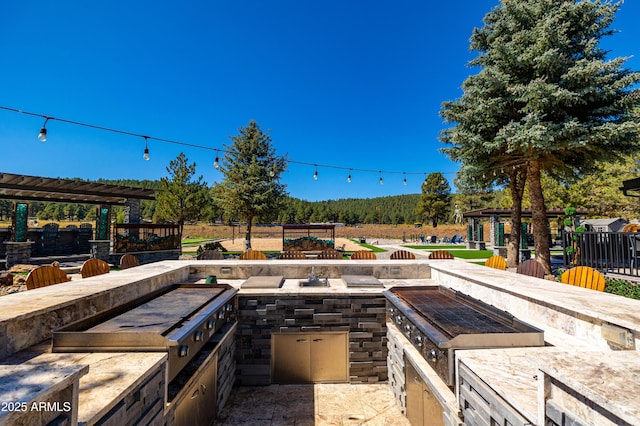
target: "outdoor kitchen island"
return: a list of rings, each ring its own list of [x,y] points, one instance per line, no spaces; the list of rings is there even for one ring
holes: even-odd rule
[[[597,418],[595,424],[637,424],[640,417],[639,349],[640,329],[640,302],[455,261],[223,261],[165,261],[0,298],[0,376],[14,388],[1,387],[3,401],[17,398],[53,400],[47,395],[61,390],[60,381],[72,389],[57,400],[72,403],[74,391],[79,401],[67,413],[62,403],[60,413],[69,422],[76,418],[80,424],[96,424],[107,418],[114,424],[127,424],[128,407],[132,407],[143,424],[176,424],[175,408],[167,403],[167,352],[50,353],[51,331],[132,301],[147,294],[178,283],[203,283],[211,276],[237,290],[237,311],[224,335],[205,357],[217,367],[217,405],[218,413],[228,401],[231,386],[228,373],[241,385],[311,382],[375,383],[386,382],[394,389],[397,403],[405,414],[413,405],[407,406],[407,365],[411,366],[441,408],[443,424],[491,424],[499,414],[512,424],[541,424],[579,418],[584,425]],[[457,350],[455,357],[455,386],[449,386],[436,374],[407,329],[389,321],[384,291],[393,287],[442,286],[488,303],[543,331],[547,347]],[[281,351],[289,344],[305,343],[309,368],[292,375],[283,374],[279,358],[294,351]],[[27,383],[19,374],[32,368],[57,374],[58,380],[48,379],[30,394],[23,391]],[[55,419],[38,417],[42,414],[28,410],[0,413],[0,424],[14,424],[16,419],[45,425]],[[330,360],[346,360],[345,370],[326,378],[326,353],[320,348],[315,356],[311,343],[325,343],[327,336]],[[328,278],[328,286],[300,286],[310,273],[313,265],[317,274]],[[222,350],[225,355],[212,362],[209,354]],[[342,276],[369,277],[347,283]],[[281,277],[255,281],[250,277]],[[424,424],[436,424],[423,417]]]

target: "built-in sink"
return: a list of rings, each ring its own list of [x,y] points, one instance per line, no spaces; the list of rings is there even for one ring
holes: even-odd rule
[[[321,278],[315,274],[315,269],[312,265],[312,271],[309,275],[307,280],[300,280],[298,284],[302,287],[312,286],[313,287],[328,287],[329,285],[328,278]]]

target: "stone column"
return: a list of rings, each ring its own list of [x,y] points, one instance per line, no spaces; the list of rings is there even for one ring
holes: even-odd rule
[[[498,245],[498,240],[499,240],[498,236],[496,232],[496,225],[500,223],[500,216],[495,215],[491,215],[493,216],[490,216],[490,244],[494,247]]]
[[[91,248],[91,257],[103,260],[108,262],[109,258],[110,250],[110,240],[88,240]]]
[[[21,242],[17,242],[5,241],[4,243],[6,247],[6,269],[9,269],[13,266],[17,264],[27,264],[30,262],[32,241]]]
[[[124,208],[124,224],[141,224],[141,214],[140,199],[127,199]],[[125,235],[130,236],[139,237],[139,229],[132,229],[128,230],[125,230]]]

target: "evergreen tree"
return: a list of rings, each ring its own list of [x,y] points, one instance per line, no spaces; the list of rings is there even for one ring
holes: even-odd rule
[[[269,220],[276,218],[283,203],[286,193],[284,184],[280,183],[280,174],[286,170],[286,159],[282,157],[277,157],[270,137],[262,131],[255,121],[250,121],[248,125],[239,129],[239,135],[231,137],[232,142],[231,146],[225,146],[225,155],[218,168],[224,175],[223,181],[216,186],[216,197],[219,204],[230,216],[243,218],[247,223],[246,243],[247,248],[251,248],[251,233],[253,221],[258,218]]]
[[[463,83],[464,94],[459,100],[444,103],[441,113],[446,121],[455,124],[441,133],[441,140],[451,146],[443,150],[454,160],[462,161],[479,185],[509,183],[513,193],[513,176],[506,175],[518,168],[521,172],[516,178],[520,184],[526,177],[533,216],[536,256],[550,273],[549,237],[541,178],[543,173],[562,178],[579,176],[594,169],[597,160],[612,161],[638,148],[637,115],[631,115],[640,102],[640,96],[634,87],[640,79],[640,74],[623,68],[625,58],[606,59],[606,52],[598,46],[601,38],[613,34],[610,26],[622,2],[539,0],[502,0],[500,5],[484,16],[484,28],[474,30],[471,40],[471,48],[480,53],[469,65],[482,68],[478,74],[470,77]]]
[[[165,220],[178,224],[180,239],[186,221],[199,219],[210,199],[206,182],[202,182],[202,176],[192,180],[195,173],[196,163],[188,164],[188,160],[184,153],[180,153],[176,159],[172,161],[166,169],[170,176],[161,178],[162,189],[157,193],[156,217],[161,221]]]
[[[422,217],[431,221],[433,228],[437,227],[438,223],[446,221],[449,217],[451,212],[451,203],[452,197],[449,183],[439,171],[428,175],[426,180],[422,183],[422,195],[417,206],[416,213]]]

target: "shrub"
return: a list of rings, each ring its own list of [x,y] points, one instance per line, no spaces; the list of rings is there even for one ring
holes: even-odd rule
[[[196,252],[196,254],[200,254],[206,250],[211,250],[226,251],[226,250],[222,245],[220,242],[209,242],[211,243],[206,243],[203,248],[203,246],[199,246]]]
[[[605,278],[606,281],[605,292],[626,297],[638,300],[640,300],[640,287],[635,283],[630,282],[622,279],[610,278]]]

